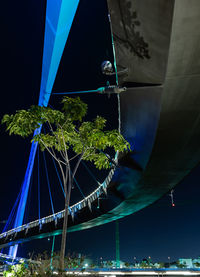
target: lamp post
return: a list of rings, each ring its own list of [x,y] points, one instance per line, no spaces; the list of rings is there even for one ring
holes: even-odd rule
[[[132,258],[134,259],[134,267],[136,267],[136,257]]]
[[[102,257],[100,257],[100,267],[103,267],[103,264]]]
[[[168,256],[168,267],[170,267],[170,256]]]

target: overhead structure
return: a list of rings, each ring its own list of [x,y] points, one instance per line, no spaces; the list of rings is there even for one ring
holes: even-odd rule
[[[108,0],[108,5],[111,16],[113,35],[115,45],[117,69],[127,71],[126,75],[120,76],[119,84],[127,87],[127,91],[120,94],[121,121],[121,132],[131,144],[134,150],[130,153],[120,157],[118,166],[110,183],[106,187],[107,193],[99,208],[97,208],[98,199],[94,198],[90,206],[77,204],[74,220],[69,215],[69,231],[75,231],[85,229],[115,220],[133,213],[151,204],[169,191],[187,175],[200,162],[200,55],[199,31],[200,27],[200,0],[148,0],[144,1],[138,0]],[[44,219],[41,230],[37,223],[28,230],[24,227],[15,232],[0,235],[0,243],[1,247],[32,239],[61,233],[63,216],[60,212],[60,216],[56,221],[53,216]]]
[[[76,11],[78,6],[79,0],[70,1],[66,0],[47,0],[45,31],[44,45],[43,56],[42,71],[40,91],[39,97],[39,101],[38,105],[47,107],[51,93],[58,69],[58,68],[63,52],[71,27]],[[28,164],[22,186],[20,199],[15,220],[14,224],[14,228],[22,225],[23,223],[24,214],[28,195],[30,182],[38,143],[32,142],[31,149]],[[11,247],[9,251],[10,256],[16,257],[17,249],[17,244],[15,247]],[[41,127],[35,131],[34,135],[40,133]]]

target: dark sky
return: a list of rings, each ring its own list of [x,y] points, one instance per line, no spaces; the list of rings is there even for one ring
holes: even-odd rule
[[[174,196],[176,206],[171,208],[169,195],[165,196],[155,204],[135,214],[120,220],[120,241],[121,259],[132,261],[135,256],[138,260],[151,255],[153,260],[167,260],[168,255],[173,260],[182,257],[197,257],[200,253],[200,242],[199,235],[200,225],[199,220],[200,168],[196,167],[175,189]],[[41,71],[44,29],[45,9],[46,1],[24,0],[17,2],[12,0],[2,3],[1,28],[1,42],[0,46],[1,60],[1,116],[6,113],[12,113],[19,109],[26,108],[38,102]],[[75,90],[94,89],[104,85],[106,81],[100,71],[100,65],[103,60],[112,59],[112,51],[105,2],[101,0],[82,0],[80,4],[60,66],[53,91],[57,92]],[[23,179],[28,159],[30,146],[29,139],[25,140],[17,137],[10,137],[5,133],[5,129],[1,126],[1,175],[0,198],[0,221],[7,218],[16,198]],[[94,258],[113,259],[115,255],[115,222],[106,225],[68,235],[68,249],[89,255]],[[96,111],[109,119],[110,126],[114,117],[113,110],[115,99],[102,96],[87,96],[83,98],[89,105],[89,117],[95,116]],[[46,239],[36,243],[39,252],[51,248],[51,242]],[[32,242],[20,247],[19,255],[24,256],[36,244]],[[50,105],[57,105],[59,99],[52,95]],[[37,206],[34,192],[32,198],[33,207]],[[33,191],[37,184],[33,177],[32,187]],[[56,249],[60,244],[57,238]]]

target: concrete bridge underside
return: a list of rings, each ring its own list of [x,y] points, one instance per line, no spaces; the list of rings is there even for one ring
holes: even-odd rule
[[[77,231],[106,223],[131,214],[153,203],[174,187],[178,183],[199,163],[200,157],[200,44],[199,32],[200,28],[200,0],[146,0],[144,6],[144,1],[138,0],[108,0],[108,5],[111,15],[113,33],[116,50],[116,57],[118,69],[128,68],[128,75],[120,78],[120,84],[128,87],[127,91],[120,94],[121,116],[121,132],[131,143],[133,150],[130,154],[121,157],[113,178],[107,190],[107,196],[101,201],[102,205],[97,210],[97,200],[92,203],[92,213],[88,207],[77,212],[73,221],[69,216],[69,231]],[[56,223],[52,222],[43,225],[41,229],[37,226],[27,231],[20,232],[11,237],[8,236],[0,240],[1,247],[11,245],[28,240],[61,233],[62,219]]]

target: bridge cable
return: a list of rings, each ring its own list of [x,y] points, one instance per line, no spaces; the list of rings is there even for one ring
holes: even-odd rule
[[[51,156],[54,166],[56,170],[57,176],[59,180],[60,185],[63,192],[65,198],[65,194],[62,182],[60,176],[60,175],[57,168],[54,158]],[[78,184],[77,180],[76,180],[74,176],[74,180],[76,185],[84,198],[85,198],[85,197],[79,185]]]
[[[31,175],[29,191],[27,201],[25,212],[24,219],[24,223],[27,222],[27,223],[31,221],[27,219],[29,218],[28,217],[30,209],[31,195],[31,191],[33,183],[33,174]]]
[[[75,177],[74,178],[75,183],[79,190],[82,196],[85,198],[85,196],[82,191]]]
[[[20,198],[21,193],[21,189],[17,197],[17,199],[16,199],[12,209],[7,220],[5,225],[2,231],[2,233],[7,231],[8,229],[8,227],[13,219],[13,216],[15,212],[16,207]]]
[[[58,176],[59,183],[63,192],[64,198],[65,196],[65,194],[63,185],[61,180],[60,175],[55,162],[54,158],[51,156],[54,166],[56,170],[57,178]],[[43,125],[44,131],[45,135],[46,133],[45,128]],[[51,107],[49,108],[55,109],[53,107],[49,105]],[[50,127],[48,125],[48,127],[50,131]]]
[[[52,247],[51,254],[50,267],[52,271],[53,268],[52,266],[53,256],[55,243],[55,234],[53,237]]]
[[[56,170],[57,175],[59,180],[59,182],[61,186],[61,188],[63,192],[64,196],[65,196],[64,188],[61,180],[60,175],[57,168],[54,158],[51,156],[54,166]],[[75,183],[79,190],[82,196],[85,198],[85,196],[82,191],[76,179],[75,180],[75,176],[74,179]],[[49,104],[50,108],[55,109],[50,105]],[[44,128],[44,131],[46,134],[45,130]]]
[[[56,169],[57,176],[59,180],[59,182],[61,186],[64,196],[65,196],[65,194],[62,182],[60,176],[60,175],[57,168],[56,164],[53,157],[51,157],[53,161],[55,169]],[[75,183],[83,197],[85,198],[85,196],[82,191],[76,179],[75,180],[75,176],[74,179]]]
[[[81,162],[91,176],[98,185],[99,185],[99,183],[92,172],[91,171],[88,167],[83,160]]]
[[[65,196],[65,194],[63,185],[61,180],[60,175],[57,168],[54,158],[51,156],[54,166],[56,170],[57,175],[61,188],[63,192],[64,198]]]
[[[112,46],[113,53],[114,67],[115,71],[116,83],[117,87],[119,85],[119,81],[117,69],[116,56],[116,54],[114,42],[113,30],[112,26],[111,17],[109,13],[108,15],[109,23],[110,27],[110,31]]]
[[[20,191],[16,199],[12,209],[7,220],[5,225],[2,231],[0,232],[2,233],[6,232],[9,228],[10,225],[11,227],[11,223],[13,219],[14,213],[16,212],[16,208],[20,198],[21,194],[21,188]],[[0,252],[1,253],[3,253],[3,249],[4,251],[3,247]]]
[[[38,179],[38,217],[39,221],[41,217],[40,210],[40,176],[39,163],[40,165],[39,160],[40,162],[39,157],[40,159],[39,155],[39,151],[40,151],[38,146],[38,177],[37,175]]]
[[[20,191],[16,199],[12,209],[7,220],[5,225],[2,231],[0,232],[2,233],[6,232],[11,224],[11,223],[13,219],[14,214],[18,203],[21,195],[21,188]],[[3,253],[3,249],[4,251],[3,247],[0,252],[1,253]]]
[[[113,30],[112,25],[111,16],[112,15],[108,14],[109,23],[110,27],[110,31],[112,44],[113,55],[114,65],[116,81],[116,85],[119,86],[119,80],[117,68],[116,54],[114,41]],[[118,104],[118,125],[119,123],[118,130],[120,134],[121,132],[121,111],[120,100],[120,96],[121,95],[117,94]]]
[[[43,156],[45,168],[46,175],[48,186],[49,193],[51,205],[53,215],[55,213],[54,210],[53,202],[52,197],[50,186],[49,178],[48,173],[46,160],[44,151],[43,154]]]

